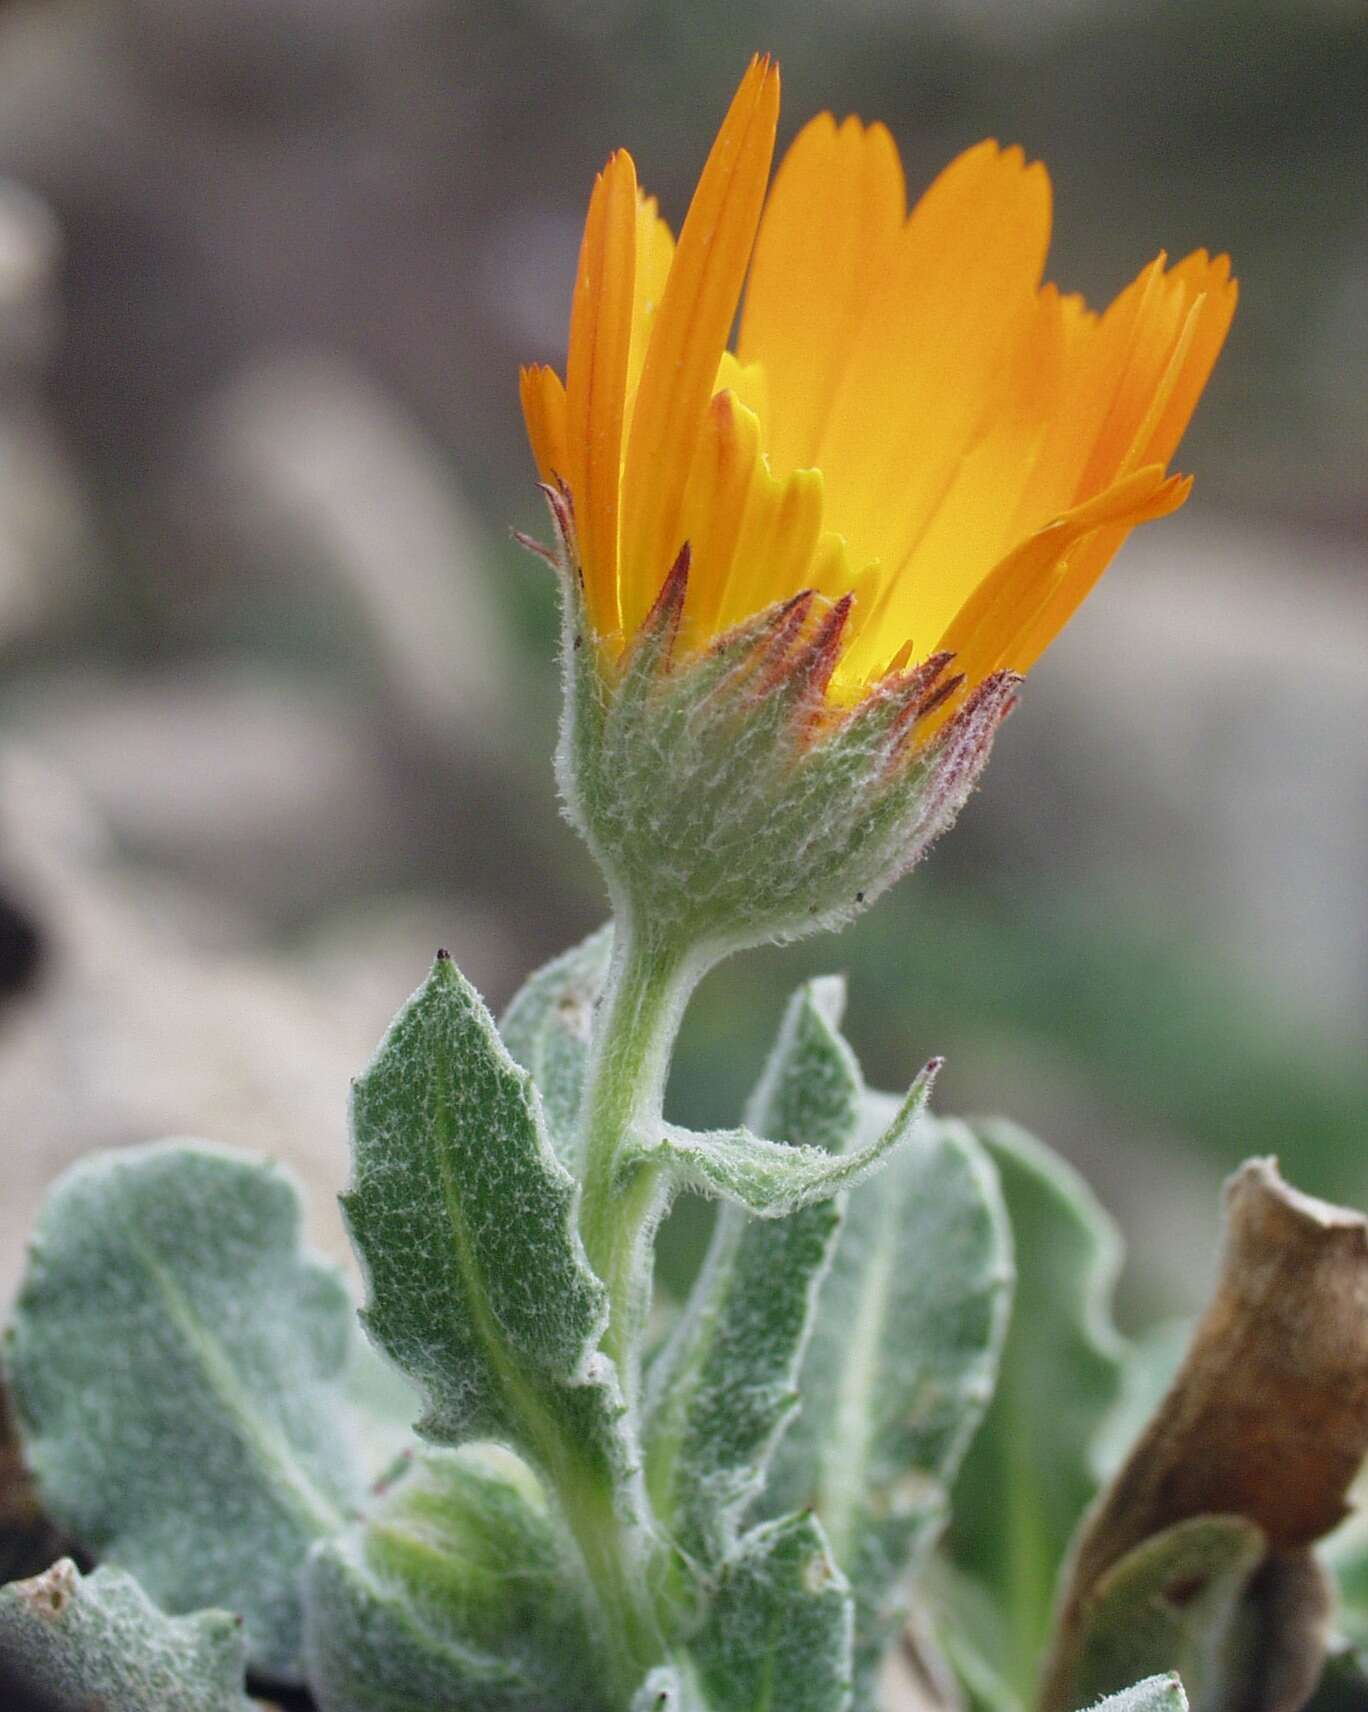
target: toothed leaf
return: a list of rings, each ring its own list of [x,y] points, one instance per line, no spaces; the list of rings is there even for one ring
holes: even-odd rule
[[[551,1149],[532,1077],[509,1057],[482,1002],[447,957],[439,957],[427,982],[401,1011],[353,1093],[354,1182],[342,1203],[369,1282],[363,1321],[374,1340],[423,1390],[427,1406],[417,1431],[439,1444],[486,1437],[510,1444],[538,1467],[562,1457],[568,1445],[605,1478],[626,1464],[617,1376],[596,1348],[607,1314],[606,1292],[588,1265],[572,1222],[573,1181]]]
[[[70,1559],[61,1559],[41,1575],[0,1588],[0,1680],[39,1696],[46,1707],[121,1712],[252,1712],[244,1693],[244,1643],[241,1620],[222,1610],[202,1611],[190,1616],[168,1617],[151,1602],[133,1577],[107,1565],[84,1578]]]
[[[73,1167],[53,1190],[41,1214],[10,1334],[8,1365],[27,1457],[46,1507],[68,1533],[98,1556],[130,1571],[157,1602],[174,1613],[218,1605],[245,1615],[249,1656],[258,1668],[288,1680],[298,1675],[299,1573],[313,1541],[343,1525],[361,1496],[341,1384],[353,1337],[353,1304],[338,1272],[300,1252],[300,1205],[295,1186],[277,1167],[237,1151],[198,1143],[167,1143],[93,1156]]]

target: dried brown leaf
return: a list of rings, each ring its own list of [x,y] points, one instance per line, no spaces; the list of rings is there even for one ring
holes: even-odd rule
[[[1116,1598],[1099,1601],[1099,1591],[1115,1585],[1124,1559],[1175,1525],[1196,1517],[1241,1518],[1262,1532],[1265,1551],[1242,1588],[1205,1687],[1193,1703],[1226,1712],[1293,1712],[1312,1691],[1323,1654],[1328,1605],[1323,1576],[1307,1548],[1343,1519],[1348,1488],[1368,1452],[1368,1220],[1303,1194],[1283,1182],[1272,1159],[1243,1165],[1227,1186],[1225,1242],[1218,1284],[1169,1392],[1112,1484],[1087,1518],[1066,1569],[1056,1640],[1041,1700],[1046,1712],[1065,1712],[1099,1690],[1084,1662],[1099,1655],[1097,1621],[1117,1622]],[[1203,1593],[1187,1582],[1161,1590],[1175,1613]]]

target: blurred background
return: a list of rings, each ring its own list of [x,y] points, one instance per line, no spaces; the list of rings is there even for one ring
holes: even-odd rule
[[[308,1179],[316,1240],[339,1254],[347,1082],[442,943],[498,1009],[530,968],[599,922],[603,896],[586,854],[556,812],[549,760],[557,709],[552,580],[507,534],[544,527],[516,406],[518,362],[561,358],[579,227],[593,172],[624,143],[675,223],[747,55],[768,47],[784,62],[784,139],[822,106],[889,122],[917,187],[966,144],[992,134],[1047,160],[1057,189],[1053,277],[1103,303],[1161,247],[1230,249],[1244,286],[1233,337],[1178,462],[1199,477],[1187,510],[1137,537],[1030,683],[978,797],[922,870],[845,936],[738,960],[714,974],[687,1025],[672,1099],[683,1121],[731,1121],[792,985],[814,970],[849,972],[849,1031],[875,1082],[899,1087],[933,1050],[948,1053],[943,1109],[1010,1112],[1080,1164],[1128,1235],[1122,1314],[1134,1326],[1192,1303],[1212,1262],[1219,1178],[1244,1155],[1275,1151],[1301,1187],[1368,1203],[1368,573],[1362,530],[1368,515],[1368,14],[1360,0],[807,0],[464,0],[10,0],[0,8],[0,1199],[0,1296],[9,1294],[44,1185],[82,1150],[165,1134],[200,1134],[285,1156]],[[687,1207],[670,1231],[667,1276],[685,1270],[706,1214]]]

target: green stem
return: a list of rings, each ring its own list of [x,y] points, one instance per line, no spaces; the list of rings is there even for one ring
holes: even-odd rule
[[[641,1681],[664,1656],[664,1645],[653,1599],[641,1573],[640,1552],[632,1552],[612,1485],[602,1480],[600,1472],[582,1467],[560,1470],[556,1484],[567,1521],[583,1558],[600,1616],[600,1636],[613,1679],[614,1699],[618,1705],[627,1706]]]
[[[582,1110],[584,1177],[580,1205],[580,1230],[590,1264],[608,1288],[611,1315],[600,1347],[616,1362],[629,1404],[634,1400],[644,1331],[650,1305],[649,1241],[661,1209],[665,1186],[659,1166],[639,1165],[628,1175],[621,1171],[622,1144],[634,1134],[649,1140],[661,1121],[664,1092],[673,1044],[687,1001],[701,971],[687,954],[649,932],[620,921],[612,968],[595,1033]]]
[[[663,1205],[665,1186],[660,1168],[641,1165],[625,1176],[620,1168],[623,1142],[634,1133],[649,1137],[659,1122],[674,1037],[697,975],[692,960],[650,935],[636,932],[620,921],[614,959],[596,1027],[581,1113],[583,1176],[578,1222],[589,1262],[608,1289],[610,1313],[600,1348],[615,1361],[629,1410],[635,1403],[650,1292],[650,1239]],[[595,1592],[617,1703],[625,1706],[642,1678],[664,1657],[664,1644],[655,1595],[656,1577],[632,1529],[652,1529],[644,1486],[636,1493],[618,1492],[601,1470],[572,1461],[557,1470],[556,1485]]]

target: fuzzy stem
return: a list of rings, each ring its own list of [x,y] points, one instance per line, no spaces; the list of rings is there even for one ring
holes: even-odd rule
[[[623,1141],[632,1134],[649,1135],[660,1119],[673,1041],[697,975],[695,961],[619,919],[614,958],[595,1029],[581,1113],[583,1181],[579,1205],[579,1226],[589,1262],[609,1290],[610,1314],[600,1346],[617,1366],[629,1414],[635,1415],[643,1340],[650,1302],[651,1239],[664,1206],[666,1187],[660,1167],[639,1166],[625,1179],[619,1170]],[[559,1482],[567,1520],[579,1544],[607,1633],[604,1637],[621,1704],[665,1653],[654,1590],[661,1577],[641,1558],[640,1543],[629,1539],[630,1522],[617,1495],[593,1479],[583,1483],[571,1475]],[[644,1485],[627,1508],[647,1505]]]
[[[565,1516],[583,1559],[599,1613],[599,1630],[616,1702],[626,1708],[642,1678],[664,1657],[664,1644],[653,1599],[641,1574],[640,1555],[631,1548],[618,1505],[618,1495],[592,1471],[561,1468],[556,1484]]]
[[[659,1167],[639,1164],[628,1177],[619,1172],[623,1143],[634,1134],[649,1139],[662,1120],[663,1097],[673,1043],[687,1002],[701,972],[694,960],[659,937],[619,919],[617,943],[593,1043],[581,1116],[585,1161],[579,1220],[588,1260],[609,1291],[610,1318],[600,1347],[616,1362],[629,1406],[635,1401],[643,1336],[650,1305],[650,1242],[667,1190]]]

